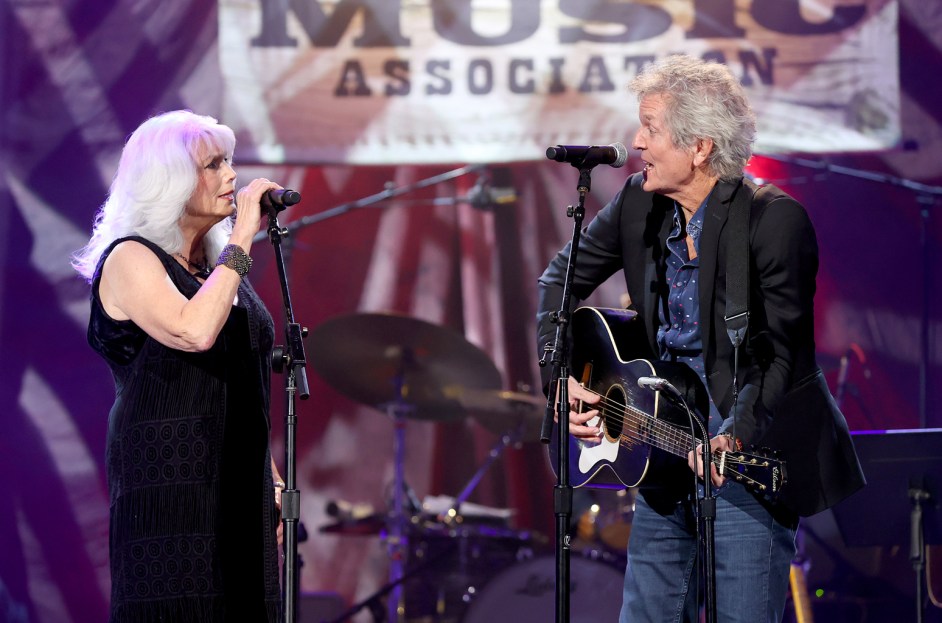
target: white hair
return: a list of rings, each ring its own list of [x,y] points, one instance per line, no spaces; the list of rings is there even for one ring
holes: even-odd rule
[[[235,145],[235,133],[212,117],[197,115],[187,110],[178,110],[152,117],[140,125],[130,136],[125,146],[108,196],[96,215],[92,235],[87,245],[73,255],[72,266],[91,283],[102,254],[115,240],[131,235],[138,235],[156,244],[169,254],[181,252],[183,239],[179,224],[187,203],[197,188],[201,167],[199,159],[208,153],[221,152],[231,159]],[[214,263],[231,234],[231,219],[223,219],[206,234],[202,242],[207,262]]]
[[[675,147],[684,148],[694,145],[698,139],[712,138],[714,147],[707,161],[708,168],[721,179],[731,181],[743,175],[743,171],[752,154],[752,146],[756,138],[756,119],[741,84],[730,72],[726,66],[715,62],[708,62],[685,55],[671,55],[648,67],[631,81],[629,87],[640,99],[649,95],[665,95],[667,107],[665,122],[670,132]]]

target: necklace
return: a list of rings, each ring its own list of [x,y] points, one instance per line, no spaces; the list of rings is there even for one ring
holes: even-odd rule
[[[177,252],[173,254],[184,260],[188,266],[196,271],[194,275],[205,280],[209,278],[211,271],[205,264],[200,264],[192,261],[181,253]]]

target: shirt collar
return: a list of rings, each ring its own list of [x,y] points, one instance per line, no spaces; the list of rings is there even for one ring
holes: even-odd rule
[[[686,224],[686,232],[693,240],[696,245],[702,232],[705,210],[713,191],[716,187],[715,185],[705,198],[698,209]],[[674,220],[675,226],[679,226],[684,221],[685,217],[682,207],[675,200],[675,213]]]

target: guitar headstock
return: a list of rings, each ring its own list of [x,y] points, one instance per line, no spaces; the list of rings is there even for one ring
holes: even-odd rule
[[[780,460],[773,451],[764,448],[757,450],[751,449],[751,452],[736,451],[718,452],[714,455],[714,460],[720,473],[725,477],[739,482],[748,488],[772,501],[780,494],[782,487],[787,483],[787,475],[784,461]]]

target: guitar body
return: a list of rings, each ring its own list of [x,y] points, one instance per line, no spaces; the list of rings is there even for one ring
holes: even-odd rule
[[[621,488],[640,485],[643,481],[648,486],[660,484],[673,473],[689,473],[685,458],[660,450],[657,443],[650,443],[652,419],[671,428],[659,427],[668,437],[675,428],[682,434],[690,435],[690,423],[687,410],[669,394],[637,386],[639,377],[657,376],[668,380],[683,393],[688,403],[703,413],[708,405],[706,391],[696,374],[684,364],[629,358],[622,351],[631,347],[632,338],[635,313],[626,310],[583,307],[574,312],[572,318],[573,349],[571,355],[571,375],[602,397],[599,418],[589,422],[600,426],[603,434],[597,443],[581,441],[570,436],[569,474],[572,487],[592,486]],[[561,427],[555,425],[549,451],[553,468],[558,464],[558,435]]]

